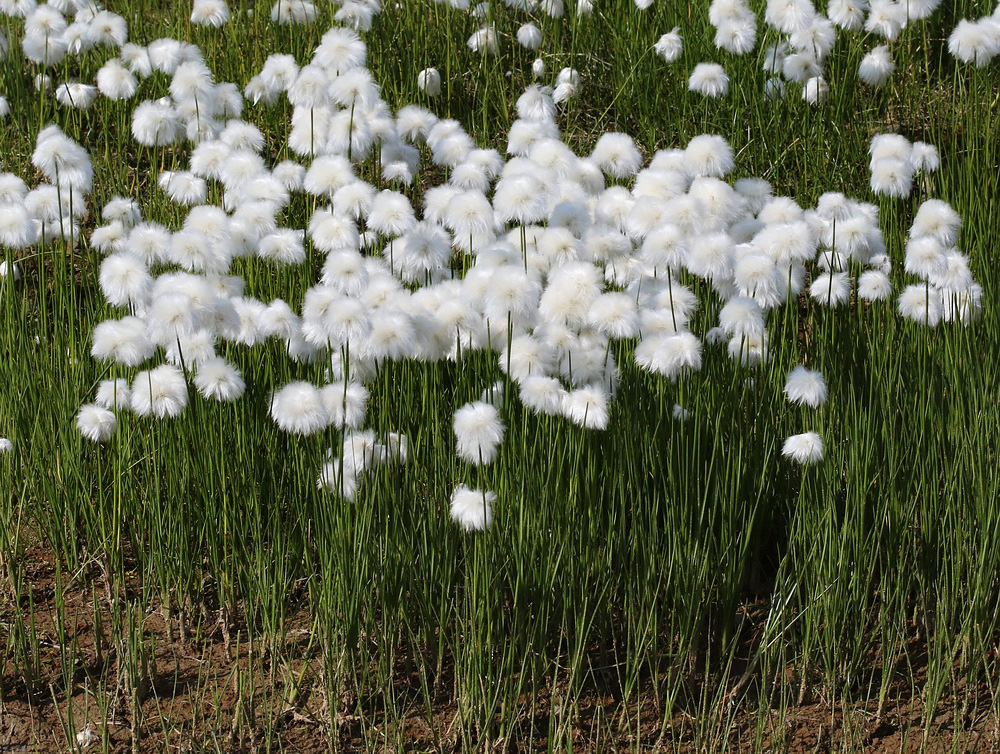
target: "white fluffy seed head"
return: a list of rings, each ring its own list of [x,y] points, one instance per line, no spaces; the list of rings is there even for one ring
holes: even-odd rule
[[[273,394],[271,402],[270,412],[272,417],[281,429],[292,434],[307,435],[313,434],[325,428],[331,421],[319,390],[312,384],[302,381],[297,381],[289,384]]]
[[[305,261],[306,257],[303,239],[303,231],[299,229],[280,228],[261,238],[257,247],[258,255],[263,259],[286,265],[297,265]]]
[[[165,344],[165,355],[168,363],[190,369],[200,366],[204,362],[215,357],[215,336],[209,330],[200,329],[190,333],[178,334],[174,339]]]
[[[910,158],[911,164],[915,172],[934,172],[940,167],[940,157],[937,148],[933,145],[918,141],[913,143]]]
[[[817,105],[826,99],[829,93],[829,86],[823,77],[819,76],[813,76],[806,80],[803,89],[803,100],[812,105]]]
[[[732,272],[734,245],[731,238],[726,233],[711,233],[697,236],[691,240],[686,261],[686,265],[689,272],[710,281],[727,279],[731,278]]]
[[[734,166],[734,160],[731,147],[723,137],[712,134],[704,134],[692,138],[684,150],[684,165],[689,177],[707,176],[721,178],[731,172]]]
[[[953,57],[964,63],[973,63],[978,67],[985,67],[1000,51],[1000,35],[996,30],[996,22],[991,19],[983,19],[973,22],[962,18],[948,38],[948,48]]]
[[[784,265],[794,262],[805,262],[810,260],[814,257],[816,249],[816,241],[807,223],[802,221],[791,223],[774,224],[765,227],[754,238],[753,245],[769,256],[775,263]]]
[[[918,236],[909,240],[906,246],[906,253],[904,261],[904,267],[907,272],[926,280],[930,279],[943,272],[945,267],[944,248],[934,236]]]
[[[147,333],[146,322],[136,317],[129,316],[119,320],[108,320],[97,325],[94,330],[91,354],[97,359],[114,361],[129,366],[136,366],[152,356],[155,348]]]
[[[943,296],[948,297],[955,292],[961,292],[969,290],[975,283],[969,264],[968,258],[956,249],[950,249],[944,253],[942,269],[930,277],[930,282],[942,290]]]
[[[117,428],[117,418],[110,410],[94,404],[85,404],[78,413],[76,424],[82,436],[94,442],[105,442],[113,436]]]
[[[337,71],[346,71],[366,64],[366,47],[356,30],[335,26],[324,34],[319,45],[314,52],[314,61],[330,70]]]
[[[910,285],[905,288],[897,300],[897,309],[902,316],[915,322],[933,327],[940,322],[942,315],[942,297],[940,291],[927,285]]]
[[[433,67],[422,69],[417,75],[417,87],[431,97],[436,97],[441,93],[442,83],[441,77],[439,71]]]
[[[207,185],[204,179],[186,171],[166,172],[161,174],[159,184],[166,192],[172,201],[184,205],[195,205],[204,202],[207,194]]]
[[[823,459],[823,445],[821,437],[816,432],[807,432],[788,437],[785,441],[782,448],[782,455],[786,458],[801,464],[813,464]]]
[[[101,265],[99,279],[101,289],[108,303],[116,306],[141,305],[147,301],[152,284],[152,278],[143,260],[130,254],[113,254],[105,259]]]
[[[747,297],[735,297],[726,302],[719,314],[719,325],[729,336],[738,336],[742,335],[753,336],[758,335],[764,331],[764,315],[759,303],[755,299]]]
[[[865,55],[859,66],[859,78],[868,85],[878,87],[886,83],[894,72],[895,68],[888,46],[884,45],[875,48]]]
[[[137,88],[136,76],[117,59],[111,59],[97,72],[97,87],[101,94],[112,100],[118,100],[129,99],[135,95]]]
[[[499,367],[517,382],[522,383],[530,377],[547,375],[552,366],[552,357],[548,348],[538,339],[531,335],[523,334],[514,337],[499,357]]]
[[[903,198],[909,195],[912,189],[913,168],[909,160],[886,158],[873,160],[871,167],[871,177],[870,184],[873,192],[877,195],[883,195],[895,198]]]
[[[106,225],[95,228],[91,236],[91,246],[106,254],[118,253],[124,251],[127,238],[127,233],[121,222],[114,221]]]
[[[789,374],[784,387],[785,394],[791,403],[816,408],[824,404],[827,398],[827,387],[821,372],[810,370],[802,366],[797,366]]]
[[[609,398],[607,390],[601,385],[589,385],[567,392],[563,397],[563,415],[578,426],[589,429],[603,430],[607,427],[609,419],[608,402]]]
[[[938,199],[929,199],[921,204],[915,216],[910,232],[912,237],[926,236],[936,239],[941,245],[950,246],[956,244],[958,232],[961,226],[961,216],[947,203]]]
[[[639,320],[634,299],[625,293],[609,292],[599,295],[591,306],[588,313],[588,320],[590,325],[610,338],[622,339],[637,337],[639,330]]]
[[[947,322],[958,321],[967,326],[972,322],[979,319],[982,313],[982,301],[983,289],[979,284],[973,282],[963,291],[941,290],[942,310],[942,319]]]
[[[674,225],[665,222],[651,231],[644,239],[641,248],[641,256],[644,261],[655,268],[676,269],[684,265],[688,252],[686,239],[681,230]]]
[[[812,52],[795,52],[788,55],[783,59],[781,73],[786,80],[798,82],[803,84],[813,77],[821,76],[822,68]]]
[[[335,382],[324,386],[321,390],[322,399],[331,418],[331,423],[338,428],[344,428],[359,429],[364,421],[369,394],[367,389],[361,384],[354,382]]]
[[[606,173],[616,178],[622,179],[635,174],[642,163],[642,157],[632,138],[625,134],[619,133],[605,133],[599,139],[591,155],[591,159]]]
[[[497,217],[500,221],[522,224],[536,222],[544,217],[547,207],[545,192],[541,183],[536,176],[528,174],[520,174],[503,178],[497,183],[493,199],[494,209]]]
[[[450,504],[450,514],[453,520],[464,528],[467,532],[484,530],[492,524],[492,507],[496,501],[496,494],[492,492],[472,489],[464,485],[459,485],[452,493]]]
[[[456,448],[459,456],[470,463],[477,464],[489,464],[495,459],[504,435],[504,428],[495,406],[481,401],[477,401],[465,405],[456,411],[453,423],[453,428],[456,439]]]
[[[542,32],[532,23],[527,23],[518,28],[517,34],[517,39],[519,44],[526,49],[533,51],[537,50],[541,47],[542,41]]]
[[[186,382],[183,373],[173,365],[165,364],[151,370],[139,372],[133,381],[131,388],[131,408],[140,416],[154,416],[160,419],[174,417],[180,414],[188,403],[188,394]]]
[[[287,89],[287,96],[290,103],[295,107],[309,109],[324,107],[330,103],[329,87],[330,83],[325,69],[313,64],[307,64],[300,69],[295,79]]]
[[[304,175],[303,186],[306,192],[316,196],[331,196],[340,188],[356,180],[353,169],[350,163],[345,157],[338,155],[324,155],[315,159]]]
[[[864,26],[867,32],[881,36],[892,42],[897,38],[906,22],[906,6],[886,3],[873,3]]]
[[[198,366],[194,381],[197,388],[204,397],[226,402],[236,401],[244,393],[245,387],[240,371],[218,356],[204,361]]]
[[[174,143],[179,138],[181,131],[181,124],[176,111],[170,104],[146,101],[142,103],[133,111],[132,122],[132,133],[137,142],[146,146],[164,146]]]
[[[304,166],[291,160],[286,160],[276,164],[272,171],[272,177],[276,179],[288,192],[295,192],[304,190],[304,178],[306,171]]]
[[[27,187],[23,179],[12,173],[0,173],[0,203],[18,203],[22,201],[27,194]]]
[[[707,97],[715,98],[727,95],[729,90],[729,79],[721,65],[703,62],[696,65],[689,78],[688,85],[689,90]]]
[[[561,413],[564,398],[567,392],[558,379],[547,376],[533,374],[520,380],[520,398],[522,403],[534,412],[544,415],[557,415]]]
[[[815,14],[808,23],[790,35],[790,44],[794,49],[810,53],[819,61],[823,61],[832,50],[836,39],[836,30],[833,23],[821,14]]]
[[[824,273],[816,277],[810,285],[810,296],[825,306],[836,307],[849,301],[851,290],[848,273],[844,272],[834,272],[830,273]]]
[[[24,204],[20,202],[12,202],[10,203],[0,204],[0,245],[14,249],[23,249],[35,243],[39,236],[39,224],[31,216]]]
[[[833,24],[847,31],[858,31],[864,26],[865,15],[868,5],[867,0],[830,0],[827,9],[827,16]]]
[[[755,215],[759,213],[766,202],[771,198],[773,190],[771,184],[766,180],[759,178],[744,178],[736,181],[733,186],[735,191],[747,201],[748,205],[748,210]]]
[[[740,334],[732,336],[728,343],[727,350],[731,359],[738,360],[744,367],[764,363],[769,359],[769,338],[766,330],[759,334],[753,335],[744,335]]]
[[[131,390],[128,380],[121,378],[102,381],[99,385],[95,398],[95,403],[100,407],[111,410],[119,410],[129,407],[131,402]]]
[[[386,236],[398,236],[410,230],[416,222],[412,207],[406,197],[400,193],[387,190],[383,190],[374,196],[368,216],[368,224],[370,228]]]
[[[815,10],[810,0],[768,0],[765,10],[765,22],[787,34],[793,33],[806,26],[815,14]]]
[[[869,152],[872,162],[884,159],[891,159],[908,161],[911,155],[912,145],[906,138],[899,134],[891,133],[874,135],[870,143]]]
[[[467,40],[467,46],[474,52],[479,52],[486,54],[495,55],[498,50],[498,42],[496,30],[491,26],[485,26],[474,32]]]
[[[353,501],[357,492],[358,482],[354,469],[349,465],[341,463],[339,459],[324,463],[317,481],[317,489],[335,492],[348,500]]]
[[[195,0],[190,19],[193,24],[218,28],[224,25],[230,19],[230,11],[225,0]]]
[[[782,79],[775,77],[770,77],[765,81],[764,88],[764,93],[767,99],[772,100],[781,99],[785,94],[786,89],[784,81]]]
[[[887,274],[879,270],[867,270],[860,275],[858,282],[858,288],[857,292],[859,297],[867,301],[878,301],[885,300],[891,296],[893,289],[891,281]]]
[[[635,349],[636,363],[642,368],[673,380],[688,371],[700,369],[702,364],[701,343],[693,333],[684,331],[668,334],[660,334],[644,338]]]
[[[739,18],[724,21],[717,26],[715,36],[715,43],[717,47],[737,55],[743,55],[754,49],[757,37],[757,29],[754,17],[748,14]]]
[[[149,77],[153,72],[152,62],[147,48],[130,43],[126,43],[121,50],[120,59],[130,72],[137,76],[144,79]]]

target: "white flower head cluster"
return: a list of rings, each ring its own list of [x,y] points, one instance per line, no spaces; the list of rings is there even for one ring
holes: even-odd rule
[[[21,177],[8,173],[0,173],[0,246],[16,254],[45,241],[59,240],[73,246],[78,243],[80,235],[80,219],[88,212],[87,199],[93,184],[93,169],[88,152],[53,124],[39,131],[31,161],[45,179],[30,191]],[[5,261],[2,274],[16,280],[21,276],[17,263]]]
[[[767,0],[763,20],[778,33],[778,39],[764,53],[765,93],[772,100],[784,96],[787,82],[794,82],[801,86],[803,99],[814,105],[824,101],[830,86],[823,76],[825,63],[835,44],[838,28],[844,32],[867,32],[893,42],[910,23],[928,18],[939,5],[941,0],[914,0],[904,3],[887,0],[830,0],[824,13],[817,11],[812,0]],[[708,9],[709,21],[715,30],[715,47],[732,54],[743,55],[755,49],[757,38],[757,17],[745,0],[712,0]],[[950,50],[961,59],[984,66],[1000,48],[1000,40],[995,19],[991,17],[972,24],[963,20],[950,41]],[[702,62],[695,67],[689,78],[689,90],[709,97],[726,96],[729,80],[720,64]],[[859,68],[859,76],[867,85],[880,86],[892,75],[894,68],[888,46],[877,47],[865,56]],[[679,28],[661,37],[653,48],[667,62],[676,61],[682,50]]]
[[[349,27],[330,28],[304,66],[287,54],[272,54],[244,89],[216,81],[197,47],[166,38],[142,47],[120,43],[122,53],[98,74],[100,94],[116,100],[134,96],[136,81],[159,71],[170,77],[168,93],[134,107],[131,134],[142,146],[191,145],[190,162],[158,177],[159,190],[187,212],[177,231],[145,219],[135,201],[118,197],[106,205],[91,245],[106,255],[98,277],[104,298],[121,314],[96,326],[91,354],[115,369],[76,418],[82,436],[101,443],[113,438],[122,410],[166,420],[184,413],[194,387],[205,400],[234,401],[245,393],[244,376],[216,350],[277,344],[292,362],[325,366],[326,384],[296,381],[272,389],[267,410],[281,431],[304,436],[336,430],[343,436],[338,455],[331,449],[318,477],[318,486],[352,499],[362,479],[380,465],[409,459],[405,435],[378,436],[365,428],[369,384],[389,361],[459,362],[471,351],[491,352],[523,407],[591,431],[608,428],[619,380],[613,341],[633,341],[637,368],[675,383],[717,356],[751,367],[770,359],[769,314],[804,292],[821,306],[838,307],[851,302],[852,270],[860,273],[857,296],[874,301],[891,295],[890,269],[875,207],[830,191],[810,209],[777,195],[763,179],[728,180],[736,161],[724,138],[707,133],[646,158],[630,135],[603,133],[589,154],[578,154],[561,138],[557,105],[579,91],[580,73],[564,67],[550,86],[532,85],[519,96],[504,150],[479,147],[461,124],[414,105],[391,111],[366,64],[366,47],[355,29],[364,29],[377,5],[348,1]],[[0,176],[0,245],[20,250],[57,235],[75,240],[93,178],[88,154],[52,125],[40,132],[33,162],[48,181],[30,191],[16,176]],[[767,55],[777,72],[822,96],[819,65],[833,43],[833,22],[817,14],[808,0],[769,0],[765,20],[790,37]],[[911,230],[911,246],[928,237],[941,244],[939,265],[919,248],[906,269],[927,281],[924,290],[961,292],[968,304],[939,304],[941,315],[969,321],[980,301],[974,282],[966,286],[947,218],[928,209]],[[453,427],[459,458],[486,466],[496,459],[505,435],[496,388],[455,412]],[[256,300],[231,266],[236,259],[263,269],[305,264],[308,249],[323,260],[321,273],[300,301]],[[914,172],[936,168],[936,151],[885,137],[872,147],[873,179],[891,195],[906,195]],[[266,106],[286,97],[292,108],[286,145],[298,159],[270,164],[262,132],[241,118],[245,98],[250,106]],[[457,488],[451,514],[469,530],[489,526],[494,493]],[[724,42],[738,52],[753,48],[730,26],[752,22],[743,0],[714,1],[710,12]],[[791,373],[785,389],[791,402],[817,408],[827,399],[823,376],[804,370]],[[729,81],[720,65],[699,64],[690,86],[712,97],[725,95]],[[271,13],[276,23],[307,23],[317,11],[307,0],[278,0]],[[694,282],[718,302],[718,321],[702,338],[691,326],[700,305]],[[787,440],[784,454],[804,463],[822,457],[822,440],[812,433]],[[315,205],[303,229],[281,226],[282,214],[297,193]],[[405,192],[428,159],[448,177],[410,199]],[[469,41],[469,48],[491,55],[499,44],[493,26],[483,26]],[[210,25],[223,18],[225,3],[200,0],[194,11]],[[431,97],[440,87],[440,74],[425,68],[417,83]],[[561,1],[547,0],[538,9],[556,19],[563,14]],[[664,58],[680,54],[680,35],[660,45]],[[364,179],[367,160],[381,165],[377,185]],[[522,28],[526,48],[539,41],[534,31]],[[704,346],[725,345],[718,356]]]
[[[80,0],[66,0],[40,4],[33,1],[0,3],[0,14],[24,17],[24,23],[21,50],[26,58],[39,66],[55,69],[68,57],[80,57],[96,49],[121,50],[128,46],[128,28],[124,18],[93,3]],[[55,100],[65,107],[86,110],[94,103],[99,91],[109,96],[108,92],[134,91],[135,83],[130,72],[122,68],[117,58],[98,72],[97,85],[71,80],[60,83],[53,88]],[[36,88],[42,91],[50,89],[51,80],[47,74],[40,72],[36,78]],[[0,60],[7,56],[8,41],[4,36],[0,41]],[[5,115],[8,108],[4,100],[0,115]]]
[[[822,305],[839,306],[850,300],[852,264],[885,277],[888,265],[875,207],[829,192],[810,210],[773,193],[761,179],[725,180],[734,167],[732,149],[719,135],[698,135],[683,149],[661,150],[648,163],[627,134],[604,133],[588,156],[577,155],[561,139],[551,92],[533,85],[519,98],[504,157],[495,150],[478,148],[460,125],[411,105],[392,115],[363,66],[364,47],[353,33],[334,29],[324,39],[311,64],[299,70],[272,57],[258,76],[265,89],[305,98],[305,80],[316,76],[337,98],[294,105],[289,141],[295,152],[311,154],[310,167],[289,163],[265,166],[260,131],[236,119],[196,143],[189,170],[171,173],[161,184],[173,201],[191,206],[181,229],[173,233],[142,219],[137,207],[122,199],[109,204],[93,244],[108,253],[100,277],[107,301],[131,312],[95,329],[93,354],[126,367],[139,367],[161,349],[167,362],[121,387],[124,400],[103,387],[97,403],[110,412],[125,404],[141,414],[174,417],[187,405],[186,369],[205,398],[233,401],[244,389],[241,374],[214,354],[219,340],[251,347],[278,338],[291,360],[330,364],[330,384],[294,382],[274,392],[269,411],[280,428],[294,434],[314,434],[336,426],[349,435],[342,454],[322,468],[320,486],[352,497],[363,474],[393,454],[363,430],[368,395],[364,385],[387,360],[458,360],[471,350],[493,351],[526,408],[592,429],[607,428],[619,376],[610,341],[636,339],[635,362],[643,370],[675,381],[702,367],[705,348],[688,324],[700,303],[684,277],[701,278],[722,302],[718,323],[706,341],[727,343],[728,357],[749,366],[769,359],[768,313],[805,289]],[[306,237],[277,223],[277,214],[295,191],[311,194],[318,204],[307,225],[308,242],[325,257],[320,278],[298,307],[279,299],[266,304],[243,295],[243,280],[228,273],[234,257],[258,257],[262,265],[302,264]],[[459,410],[453,421],[458,455],[471,464],[488,464],[496,458],[505,433],[496,407],[486,397]],[[357,176],[356,165],[379,153],[389,182],[408,182],[420,167],[416,144],[426,144],[432,161],[451,170],[447,182],[426,190],[419,208],[397,191],[368,184]],[[786,391],[794,402],[816,407],[826,399],[823,378],[810,373],[791,377]],[[199,203],[209,183],[222,185],[222,208]],[[346,133],[336,127],[350,107],[368,114]],[[451,266],[456,250],[473,262],[463,278]],[[174,267],[153,278],[152,264]],[[103,425],[84,434],[103,438]],[[605,185],[606,176],[626,185]]]
[[[982,288],[972,274],[968,259],[957,246],[961,218],[945,201],[930,199],[921,204],[914,218],[906,246],[905,271],[919,279],[921,283],[908,285],[898,297],[898,311],[904,317],[933,327],[940,322],[960,321],[964,325],[978,318],[982,307]]]
[[[59,3],[9,2],[0,6],[0,14],[24,17],[24,33],[21,46],[26,57],[36,64],[47,67],[58,66],[67,55],[77,57],[97,47],[119,48],[127,42],[128,36],[127,24],[122,17],[101,8],[99,4],[77,0]]]
[[[923,172],[933,172],[937,170],[940,163],[937,150],[934,146],[921,142],[911,143],[904,137],[898,134],[878,134],[872,138],[869,150],[870,158],[870,182],[872,190],[875,194],[888,196],[894,198],[908,197],[912,189],[914,176]]]
[[[397,433],[390,433],[380,442],[373,431],[350,430],[344,433],[340,457],[334,456],[331,450],[327,452],[328,460],[323,465],[317,481],[318,489],[331,491],[349,500],[354,499],[361,481],[379,466],[405,463],[409,460],[408,441],[405,435]]]
[[[756,16],[745,0],[712,0],[709,9],[709,20],[715,31],[715,44],[718,48],[737,55],[742,55],[752,51],[756,45],[757,33],[757,21]]]
[[[948,38],[948,47],[950,54],[962,63],[971,64],[981,68],[990,64],[994,58],[1000,55],[1000,4],[992,16],[986,16],[974,21],[961,19]]]

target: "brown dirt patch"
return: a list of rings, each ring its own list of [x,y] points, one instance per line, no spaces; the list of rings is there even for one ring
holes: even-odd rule
[[[584,754],[621,751],[680,752],[725,751],[812,752],[1000,752],[1000,738],[989,688],[956,682],[927,721],[925,701],[911,691],[922,686],[921,645],[915,637],[908,648],[908,672],[890,680],[885,703],[879,708],[877,682],[872,700],[848,702],[820,697],[819,686],[787,669],[785,688],[799,688],[799,698],[782,704],[775,683],[762,680],[754,667],[746,674],[752,643],[724,686],[739,690],[739,705],[717,704],[709,719],[692,714],[709,680],[693,674],[667,720],[650,681],[626,700],[614,672],[593,671],[571,704],[565,684],[546,683],[533,702],[525,698],[512,735],[505,739],[482,733],[464,740],[449,667],[437,678],[429,711],[423,702],[419,675],[403,657],[393,680],[399,692],[393,722],[387,722],[384,700],[329,699],[320,657],[305,613],[293,617],[282,647],[266,646],[236,620],[225,627],[216,614],[185,616],[185,636],[180,635],[177,616],[148,611],[134,617],[133,627],[114,625],[100,578],[57,591],[55,565],[49,553],[38,547],[28,553],[23,592],[15,605],[7,587],[0,597],[0,623],[6,643],[0,689],[0,754],[79,751],[141,752],[154,751],[296,752],[361,751],[460,752],[470,739],[479,752],[524,752],[570,749]],[[126,661],[122,636],[146,646],[145,668]],[[21,672],[25,656],[33,658],[34,679]],[[62,598],[66,625],[58,626],[56,600]],[[33,635],[22,630],[33,615]],[[745,614],[766,616],[751,605]],[[764,692],[774,698],[761,705]],[[60,642],[73,651],[60,652]]]

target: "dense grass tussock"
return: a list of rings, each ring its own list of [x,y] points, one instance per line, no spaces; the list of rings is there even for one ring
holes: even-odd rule
[[[991,9],[981,2],[915,3],[909,18],[876,5],[856,23],[849,3],[832,0],[808,26],[789,20],[798,3],[655,2],[501,3],[471,9],[413,0],[373,13],[365,2],[255,4],[249,9],[197,0],[193,15],[135,0],[75,18],[100,29],[73,48],[71,2],[21,19],[23,3],[0,1],[0,30],[11,47],[2,70],[0,245],[0,379],[0,563],[3,567],[0,705],[29,704],[74,746],[90,742],[277,749],[293,740],[337,750],[708,748],[783,748],[796,707],[816,703],[844,731],[852,710],[930,741],[945,710],[955,749],[995,724],[1000,554],[998,369],[989,351],[997,341],[998,95]],[[225,719],[163,710],[185,692],[198,703],[231,693]],[[199,652],[228,677],[197,670],[186,691],[162,668]],[[58,26],[58,45],[35,27]]]

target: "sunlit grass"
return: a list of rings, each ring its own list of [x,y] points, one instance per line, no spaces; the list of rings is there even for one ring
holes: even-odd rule
[[[336,749],[346,716],[360,717],[361,746],[375,751],[406,743],[405,719],[425,716],[434,748],[470,750],[505,738],[569,749],[580,700],[607,693],[624,703],[596,732],[623,741],[652,697],[664,742],[722,748],[734,715],[751,720],[743,745],[778,740],[774,712],[815,700],[845,706],[872,702],[881,714],[905,694],[923,702],[929,729],[937,706],[986,683],[994,715],[1000,554],[997,370],[990,352],[998,338],[993,244],[998,235],[997,81],[993,70],[956,66],[943,43],[957,19],[992,10],[966,0],[905,31],[893,48],[898,73],[884,89],[867,89],[856,79],[857,64],[877,40],[859,33],[840,37],[826,71],[831,97],[817,108],[802,101],[797,84],[777,103],[763,98],[763,53],[774,32],[761,24],[757,49],[742,58],[715,50],[705,11],[661,2],[643,13],[627,2],[603,4],[592,18],[539,19],[548,84],[564,65],[581,71],[582,92],[559,111],[564,139],[582,154],[608,129],[634,134],[646,156],[706,132],[725,136],[737,157],[733,177],[761,176],[806,207],[833,190],[876,203],[900,290],[904,240],[917,205],[930,196],[947,200],[964,218],[960,242],[986,295],[982,321],[927,328],[896,317],[893,301],[827,310],[804,298],[771,315],[772,359],[761,367],[740,368],[718,347],[705,346],[703,369],[673,384],[637,369],[629,341],[612,345],[622,378],[608,430],[594,433],[523,409],[512,387],[500,415],[508,431],[495,463],[480,468],[455,457],[452,414],[503,376],[495,353],[465,353],[457,363],[388,362],[371,383],[367,428],[408,435],[411,463],[377,468],[350,503],[315,487],[324,450],[341,442],[337,429],[306,439],[280,432],[268,413],[271,391],[295,379],[322,382],[322,367],[292,363],[278,346],[218,346],[246,379],[247,395],[231,406],[195,394],[183,417],[160,422],[120,412],[118,433],[103,447],[87,442],[73,427],[77,410],[116,369],[90,359],[91,331],[117,311],[103,303],[96,279],[102,256],[86,241],[103,205],[115,195],[136,197],[148,218],[176,230],[185,214],[156,187],[156,172],[186,165],[189,147],[140,148],[129,135],[130,111],[138,101],[165,96],[169,80],[157,73],[141,84],[136,100],[72,112],[33,90],[35,67],[12,53],[0,78],[13,113],[0,132],[1,167],[35,183],[30,155],[38,129],[53,121],[90,150],[96,177],[82,244],[73,252],[57,242],[18,257],[24,278],[0,280],[0,432],[14,447],[0,458],[0,554],[4,580],[1,699],[26,692],[47,703],[86,688],[98,710],[64,720],[69,738],[90,721],[101,735],[124,694],[135,738],[152,722],[137,713],[153,682],[150,655],[168,637],[143,628],[157,612],[175,639],[194,645],[212,635],[232,649],[252,641],[251,667],[194,693],[204,701],[234,687],[246,719],[208,721],[223,741],[230,726],[256,731],[258,745],[277,747],[285,707],[323,714],[318,728]],[[480,24],[466,14],[416,0],[382,12],[366,36],[370,68],[391,108],[414,102],[461,121],[480,145],[504,150],[517,96],[530,83],[533,58],[510,38],[526,17],[496,3],[490,15],[502,37],[497,58],[472,54],[464,42]],[[172,36],[199,44],[216,79],[244,86],[271,52],[289,52],[303,64],[331,22],[331,8],[316,25],[287,28],[238,13],[224,32],[196,28],[166,6],[134,2],[118,7],[138,44]],[[867,149],[874,133],[893,131],[937,145],[943,166],[901,201],[871,196]],[[62,593],[79,589],[105,624],[108,662],[80,681]],[[280,296],[296,307],[318,276],[319,256],[311,264],[275,273],[257,260],[237,260],[233,270],[261,302]],[[448,517],[448,497],[459,482],[498,494],[491,528],[469,536]],[[43,637],[27,573],[38,548],[56,556],[55,639]],[[791,407],[781,394],[786,375],[803,362],[826,376],[831,401],[817,412]],[[264,131],[269,161],[294,158],[286,143],[291,107],[284,100],[243,114]],[[687,74],[702,59],[723,63],[730,77],[730,96],[712,101],[687,92]],[[780,457],[783,438],[812,428],[824,434],[825,459],[801,468]],[[97,49],[57,67],[52,80],[91,80],[110,53]],[[683,29],[685,53],[669,66],[652,53],[657,37],[677,24]],[[416,72],[432,64],[443,74],[443,95],[432,101],[417,88]],[[701,337],[714,324],[719,306],[704,296],[691,328]],[[313,199],[296,197],[280,221],[304,228]],[[415,199],[441,179],[430,165],[407,193]],[[357,172],[375,184],[379,168],[372,159]],[[18,22],[3,18],[0,28],[18,40]],[[692,412],[687,422],[672,418],[674,403]],[[181,724],[176,736],[210,746]],[[305,701],[307,687],[325,703]]]

